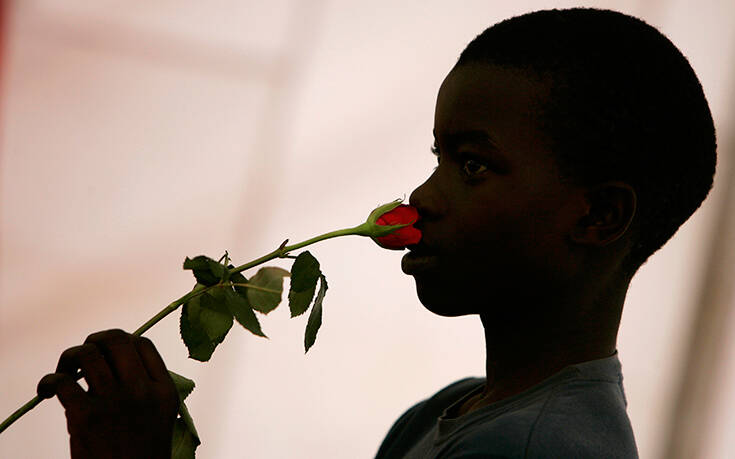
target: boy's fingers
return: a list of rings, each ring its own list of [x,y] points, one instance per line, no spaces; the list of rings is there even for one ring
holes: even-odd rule
[[[113,329],[89,335],[84,343],[96,345],[110,365],[114,374],[120,382],[138,384],[142,377],[148,376],[144,367],[137,349],[133,342],[134,336],[118,329]]]
[[[152,380],[159,382],[168,381],[170,378],[164,362],[151,340],[144,337],[137,337],[134,342],[143,364]]]
[[[64,408],[67,409],[78,406],[87,400],[88,395],[74,380],[70,375],[59,373],[53,373],[45,376],[40,380],[37,389],[38,396],[43,399],[52,397],[56,395]]]
[[[91,458],[96,457],[90,453],[81,439],[79,435],[71,435],[70,438],[70,449],[71,457],[75,459],[78,458]]]
[[[54,373],[45,375],[39,382],[37,386],[37,392],[38,396],[42,399],[46,399],[51,398],[56,395],[56,387],[58,383],[58,374]]]
[[[83,375],[92,391],[98,393],[105,393],[111,387],[116,384],[115,379],[106,360],[97,347],[91,343],[70,348],[63,352],[60,358],[57,366],[56,373],[61,373],[76,377],[78,369],[81,369]]]

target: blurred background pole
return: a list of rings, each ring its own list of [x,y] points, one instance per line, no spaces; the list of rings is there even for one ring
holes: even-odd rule
[[[713,419],[713,410],[716,395],[723,391],[717,385],[722,379],[722,367],[725,356],[728,330],[726,329],[733,306],[733,282],[735,278],[735,181],[734,153],[735,145],[735,119],[731,118],[727,127],[718,130],[718,171],[715,185],[723,190],[712,231],[705,268],[701,275],[689,336],[688,350],[682,367],[678,389],[674,392],[662,458],[669,459],[689,459],[701,457]],[[729,98],[735,102],[735,88],[731,88]]]
[[[6,0],[0,0],[0,169],[3,165],[3,153],[4,135],[3,122],[4,93],[6,66],[5,56],[6,54],[7,20],[7,10],[8,8]],[[0,206],[0,219],[2,219],[2,206]],[[0,193],[2,193],[2,182],[0,182]],[[3,287],[0,281],[0,289]],[[0,263],[0,270],[2,269],[2,265]],[[2,176],[0,173],[0,179]]]

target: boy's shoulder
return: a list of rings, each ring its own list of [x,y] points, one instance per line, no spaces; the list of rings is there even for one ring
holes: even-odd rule
[[[638,458],[631,424],[626,412],[627,404],[623,390],[619,361],[615,357],[573,366],[525,392],[456,418],[448,416],[451,408],[481,390],[485,382],[485,378],[465,378],[448,385],[429,398],[413,406],[394,425],[385,440],[378,457],[466,458],[475,457],[583,457],[605,457]]]
[[[631,425],[625,409],[624,399],[617,385],[608,381],[571,380],[559,383],[556,387],[539,397],[533,397],[528,400],[518,399],[501,412],[487,412],[467,420],[462,429],[457,429],[437,457],[458,458],[492,454],[498,457],[549,458],[638,458],[637,450]]]

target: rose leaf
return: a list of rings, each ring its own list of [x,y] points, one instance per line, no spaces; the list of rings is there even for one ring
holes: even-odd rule
[[[195,386],[194,381],[171,371],[168,371],[173,381],[178,393],[180,401],[183,402],[193,390]]]
[[[315,342],[317,333],[322,323],[322,304],[328,287],[326,279],[324,275],[320,275],[320,287],[308,319],[305,335],[305,354]]]
[[[197,446],[201,443],[196,430],[192,419],[187,409],[185,404],[181,401],[179,408],[180,417],[176,419],[173,432],[171,458],[174,459],[194,459]]]
[[[249,284],[257,288],[246,288],[247,292],[247,297],[252,308],[262,313],[266,314],[275,309],[280,303],[282,299],[283,285],[283,278],[290,275],[289,271],[278,267],[265,267],[260,269],[256,275],[251,278]]]
[[[180,334],[189,352],[189,357],[196,360],[204,362],[209,360],[218,343],[212,342],[199,321],[199,317],[202,309],[199,303],[199,297],[196,297],[191,300],[182,306],[182,312],[180,318]]]
[[[233,315],[225,304],[225,298],[222,294],[222,290],[228,290],[232,288],[228,286],[223,288],[215,288],[211,290],[212,295],[206,294],[201,295],[200,300],[200,304],[199,323],[206,333],[210,341],[217,343],[222,342],[233,324]]]
[[[316,290],[317,281],[322,272],[319,269],[319,263],[307,250],[298,256],[293,265],[291,273],[291,284],[289,294],[289,305],[291,312],[291,318],[303,314],[308,308]]]
[[[254,334],[259,336],[266,337],[266,336],[261,329],[259,322],[247,300],[246,296],[244,296],[228,288],[229,289],[224,289],[225,303],[230,312],[233,314],[235,319],[245,328]]]
[[[224,275],[225,267],[216,261],[206,256],[201,255],[190,259],[187,256],[182,267],[186,270],[192,270],[197,282],[206,286],[211,286],[217,284]]]

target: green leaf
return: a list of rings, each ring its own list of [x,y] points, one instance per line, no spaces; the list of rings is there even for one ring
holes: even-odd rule
[[[289,291],[289,306],[291,313],[291,318],[301,315],[307,311],[316,291],[316,285],[307,291],[299,292]]]
[[[196,447],[201,443],[193,421],[184,401],[193,390],[195,386],[194,381],[170,371],[168,372],[173,380],[177,390],[179,398],[179,417],[175,420],[172,442],[172,451],[171,455],[172,459],[194,459]]]
[[[322,323],[322,305],[328,286],[325,276],[322,274],[320,277],[320,287],[308,319],[305,335],[305,354],[315,342],[317,333]]]
[[[226,269],[225,266],[210,258],[208,261],[209,268],[212,274],[220,280],[224,278],[225,273]]]
[[[180,320],[180,334],[189,352],[189,357],[196,360],[204,362],[209,360],[215,349],[221,340],[216,342],[212,341],[200,320],[202,308],[200,304],[200,300],[201,296],[198,296],[183,305]]]
[[[168,372],[172,379],[177,390],[179,396],[180,402],[183,402],[194,389],[195,385],[194,381],[187,378],[171,371]]]
[[[171,457],[173,459],[195,459],[196,440],[187,427],[181,418],[177,418],[175,422],[172,436]]]
[[[230,279],[229,279],[232,283],[239,284],[244,284],[249,282],[242,274],[238,272],[230,275]],[[245,298],[247,302],[247,293],[248,289],[245,287],[235,286],[234,288],[237,293]]]
[[[215,346],[209,339],[205,331],[199,326],[197,321],[192,322],[190,319],[190,311],[193,309],[192,302],[182,305],[182,312],[180,318],[180,335],[189,352],[189,357],[203,362],[209,360],[214,350]]]
[[[196,445],[200,444],[199,437],[192,418],[185,403],[182,401],[179,406],[179,413],[180,417],[184,422],[188,430],[189,430],[196,440]]]
[[[216,287],[210,290],[212,295],[206,293],[200,296],[200,305],[199,322],[206,333],[210,341],[218,343],[223,341],[226,335],[232,326],[233,322],[233,315],[230,311],[225,303],[225,298],[221,291],[232,289],[228,286],[220,288]]]
[[[307,250],[298,256],[293,265],[291,275],[291,285],[289,295],[289,305],[291,312],[291,318],[303,314],[308,308],[316,290],[317,281],[321,273],[319,269],[319,263]]]
[[[181,402],[179,409],[180,416],[175,421],[172,439],[172,444],[171,459],[194,459],[197,446],[201,444],[198,434],[194,426],[192,418],[189,414],[185,404]]]
[[[252,308],[262,313],[266,314],[275,309],[281,303],[283,288],[283,278],[290,275],[289,271],[278,267],[265,267],[260,269],[256,275],[251,278],[249,284],[253,287],[247,287],[247,298]],[[260,290],[260,288],[269,290]]]
[[[229,310],[234,316],[237,321],[245,328],[257,336],[267,337],[262,331],[258,320],[248,302],[246,297],[230,289],[224,289],[223,292],[225,296],[225,303]]]
[[[320,274],[319,263],[316,258],[311,255],[309,251],[305,251],[297,257],[292,267],[291,282],[291,290],[300,292],[305,291],[311,288],[315,285]]]
[[[220,282],[225,283],[229,281],[230,274],[228,266],[227,268],[223,265],[219,265],[222,266],[222,267],[220,279]]]
[[[192,270],[197,282],[206,286],[211,286],[219,283],[222,278],[225,277],[225,266],[210,258],[202,255],[200,255],[192,259],[186,258],[182,267],[186,270]]]

